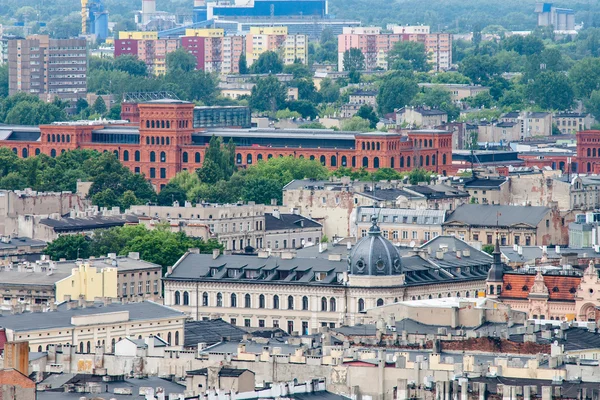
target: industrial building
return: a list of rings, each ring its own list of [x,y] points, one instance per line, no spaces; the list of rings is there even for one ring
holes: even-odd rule
[[[562,8],[554,7],[552,3],[537,2],[535,7],[535,11],[538,16],[538,26],[553,26],[555,31],[575,31],[575,18],[573,9]]]

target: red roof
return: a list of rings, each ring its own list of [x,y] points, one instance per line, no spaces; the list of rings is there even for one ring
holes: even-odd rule
[[[543,275],[544,281],[549,293],[549,300],[560,301],[574,301],[577,288],[582,277],[576,276],[554,275]],[[512,298],[527,299],[535,280],[535,275],[529,274],[505,274],[503,278],[503,285],[504,289],[500,297],[503,298]]]

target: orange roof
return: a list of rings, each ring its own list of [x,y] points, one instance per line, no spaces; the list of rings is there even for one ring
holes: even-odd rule
[[[574,301],[577,288],[582,277],[576,276],[554,275],[544,275],[544,281],[549,293],[549,300],[560,301]],[[527,299],[535,280],[535,275],[531,274],[509,274],[503,275],[503,285],[504,289],[500,297],[503,298],[510,298]]]

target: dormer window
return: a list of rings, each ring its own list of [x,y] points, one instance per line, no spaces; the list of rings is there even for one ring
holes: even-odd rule
[[[218,272],[218,268],[211,268],[210,271],[210,275],[214,277],[215,276],[216,276]]]
[[[238,276],[239,272],[239,270],[237,269],[228,269],[227,274],[228,278],[236,278]]]
[[[325,279],[327,275],[327,273],[325,272],[316,272],[315,275],[315,281],[321,281]]]

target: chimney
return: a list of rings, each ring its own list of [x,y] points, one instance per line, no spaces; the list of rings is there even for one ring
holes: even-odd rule
[[[518,251],[517,249],[518,255],[523,255],[523,250],[522,246],[518,246]]]
[[[275,218],[280,219],[280,213],[278,209],[274,209],[272,213],[272,216]]]
[[[462,251],[463,258],[464,257],[470,257],[470,250],[466,249]]]
[[[353,247],[352,246],[351,242],[347,242],[347,246],[346,244],[347,250],[349,250]]]
[[[140,258],[139,252],[129,252],[128,254],[128,258],[136,260],[139,260]]]
[[[443,250],[439,249],[436,252],[436,259],[442,260],[444,258],[444,254]]]
[[[561,246],[557,245],[555,247],[555,252],[558,254],[560,254],[560,247]]]
[[[460,250],[457,250],[456,253],[456,257],[460,259],[462,254]]]
[[[217,259],[219,257],[220,253],[220,249],[216,248],[218,249],[213,249],[212,256],[213,259]]]

